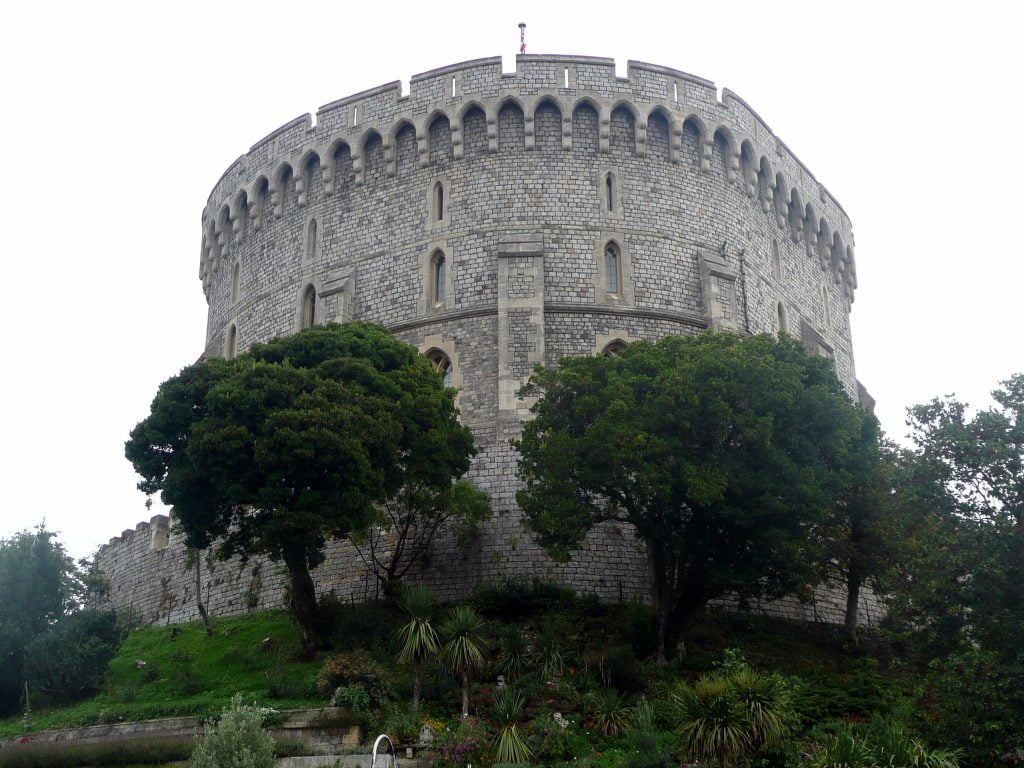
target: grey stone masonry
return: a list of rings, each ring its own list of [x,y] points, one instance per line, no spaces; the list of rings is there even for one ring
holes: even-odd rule
[[[378,322],[449,368],[463,421],[474,431],[478,453],[469,477],[491,495],[495,515],[471,547],[461,549],[445,537],[414,575],[446,599],[465,595],[479,583],[513,576],[555,579],[608,600],[648,594],[642,549],[630,531],[613,525],[595,531],[567,565],[551,562],[523,529],[515,499],[517,454],[513,445],[531,405],[517,395],[536,364],[556,365],[563,356],[600,354],[632,341],[713,329],[745,334],[786,330],[832,360],[851,398],[858,394],[848,316],[857,282],[850,220],[838,203],[744,101],[713,83],[669,68],[631,61],[625,78],[617,77],[613,60],[578,56],[517,56],[515,73],[502,73],[500,57],[464,62],[413,76],[406,96],[394,82],[332,102],[269,133],[223,172],[203,212],[199,274],[209,307],[204,355],[230,354],[313,323],[354,320]],[[114,540],[100,551],[98,561],[111,580],[113,602],[152,621],[180,621],[194,616],[194,574],[186,573],[183,543],[163,519]],[[202,579],[211,612],[223,615],[282,603],[284,591],[279,567],[267,562],[205,564]],[[319,590],[354,600],[373,598],[377,588],[349,543],[333,541],[315,578]],[[760,609],[802,618],[841,621],[843,599],[827,589],[813,607],[785,600]],[[870,624],[879,618],[872,596],[866,595],[862,617]]]

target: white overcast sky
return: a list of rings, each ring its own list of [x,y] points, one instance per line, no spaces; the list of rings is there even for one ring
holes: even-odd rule
[[[878,413],[888,434],[903,437],[905,407],[949,392],[980,405],[997,382],[1024,368],[1020,305],[1024,299],[1024,257],[1018,225],[1024,211],[1022,6],[1009,2],[703,2],[697,3],[405,2],[47,2],[37,0],[0,9],[0,143],[6,154],[0,191],[0,327],[5,333],[0,391],[0,538],[44,520],[78,557],[149,516],[122,448],[129,431],[145,415],[158,384],[198,357],[204,345],[206,307],[198,275],[201,211],[221,172],[254,142],[288,120],[352,93],[457,61],[501,54],[510,68],[518,46],[518,21],[526,21],[528,52],[592,55],[654,62],[705,77],[743,97],[842,204],[854,222],[859,285],[852,314],[857,375],[878,400]]]

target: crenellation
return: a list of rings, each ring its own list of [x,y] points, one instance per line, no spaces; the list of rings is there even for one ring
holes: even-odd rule
[[[524,575],[555,579],[611,600],[647,595],[642,551],[629,530],[609,525],[594,532],[570,563],[559,566],[548,559],[523,528],[516,502],[514,439],[530,412],[518,393],[536,363],[555,366],[563,356],[599,354],[638,340],[722,328],[740,333],[789,332],[819,354],[829,355],[851,398],[859,396],[848,320],[856,282],[850,221],[838,203],[743,100],[706,79],[634,60],[620,79],[613,60],[578,56],[518,56],[514,73],[503,73],[499,57],[469,61],[413,75],[406,96],[395,81],[321,106],[314,127],[308,114],[267,135],[223,174],[203,211],[200,275],[209,306],[205,356],[225,353],[301,329],[306,291],[313,290],[314,322],[361,320],[380,323],[418,349],[447,355],[462,419],[474,432],[478,452],[468,477],[489,493],[496,514],[468,550],[444,537],[413,577],[447,600],[463,596],[480,583]],[[149,621],[178,621],[195,617],[194,572],[186,572],[184,540],[167,519],[153,519],[103,546],[97,558],[111,580],[114,605],[130,605]],[[285,590],[279,566],[261,560],[201,567],[211,613],[221,615],[281,604]],[[349,542],[334,541],[314,576],[321,594],[331,591],[344,600],[371,599],[378,591]],[[842,601],[826,589],[812,610],[793,598],[754,608],[799,618],[835,621]],[[869,623],[879,618],[873,603],[863,613]]]

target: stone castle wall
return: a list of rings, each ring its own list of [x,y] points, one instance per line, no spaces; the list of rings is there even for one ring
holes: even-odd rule
[[[447,599],[467,594],[478,583],[512,576],[552,578],[612,600],[648,594],[642,552],[629,532],[609,526],[595,532],[568,565],[554,565],[522,529],[516,504],[515,452],[511,445],[529,411],[516,394],[536,362],[554,366],[562,356],[600,353],[616,343],[712,329],[748,333],[788,331],[835,361],[837,373],[852,397],[858,396],[848,318],[856,284],[851,223],[837,202],[741,99],[705,80],[661,67],[630,61],[627,78],[619,78],[608,58],[518,56],[515,74],[504,74],[499,57],[467,62],[413,76],[406,96],[396,82],[343,99],[278,128],[232,164],[217,183],[203,213],[200,275],[209,306],[206,353],[232,355],[256,342],[295,332],[309,322],[364,320],[383,324],[399,337],[449,364],[463,421],[473,429],[479,452],[469,478],[489,492],[496,514],[473,545],[463,550],[442,541],[416,576]],[[182,620],[194,614],[194,577],[187,572],[181,542],[173,534],[165,547],[158,517],[101,549],[98,561],[111,580],[115,605],[129,602],[149,620]],[[281,603],[282,576],[272,564],[252,561],[246,565],[220,563],[202,577],[214,615]],[[335,541],[316,577],[318,589],[349,600],[373,597],[375,587],[349,544]],[[828,621],[842,615],[842,600],[824,592],[816,610]],[[773,609],[812,618],[814,609],[787,600]],[[617,257],[611,274],[605,266],[605,250],[611,245]],[[870,623],[878,617],[872,606],[863,614]]]

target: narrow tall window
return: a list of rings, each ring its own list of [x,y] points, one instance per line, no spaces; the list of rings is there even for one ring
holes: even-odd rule
[[[433,213],[435,222],[441,222],[445,216],[445,199],[444,186],[439,180],[434,186]]]
[[[446,297],[446,260],[444,254],[439,251],[434,254],[432,266],[432,277],[433,281],[432,292],[432,296],[434,303],[440,303],[444,301]]]
[[[316,254],[317,240],[317,223],[316,219],[311,219],[308,224],[307,230],[306,247],[306,260],[313,260]]]
[[[782,278],[782,269],[780,253],[777,241],[773,239],[772,244],[772,272],[775,279],[781,282]]]
[[[605,252],[605,266],[606,290],[608,293],[615,294],[619,293],[620,276],[619,272],[620,264],[619,254],[617,246],[613,243],[609,243],[606,247]]]
[[[317,294],[314,286],[309,285],[303,295],[301,321],[301,328],[305,329],[313,326],[316,319],[315,315]]]
[[[231,303],[233,304],[237,302],[239,298],[240,288],[240,263],[236,262],[233,267],[231,289]]]
[[[606,196],[606,209],[610,212],[614,211],[614,181],[611,173],[607,173],[605,178]]]
[[[225,358],[229,360],[234,359],[236,355],[237,339],[237,331],[236,327],[233,323],[228,329],[227,338],[225,346]]]
[[[825,328],[831,330],[832,326],[832,319],[828,291],[826,285],[821,285],[821,297],[823,312],[823,316]]]
[[[788,333],[788,326],[785,309],[783,303],[780,301],[777,306],[778,328],[779,333]]]

